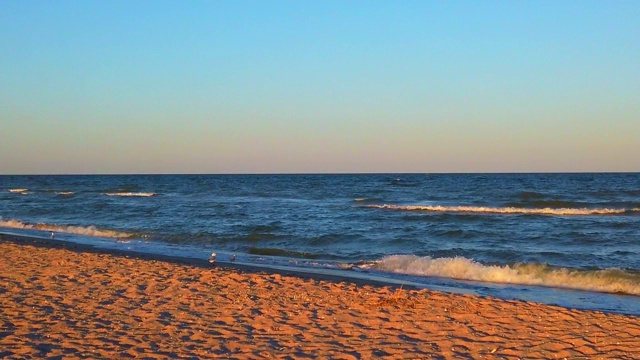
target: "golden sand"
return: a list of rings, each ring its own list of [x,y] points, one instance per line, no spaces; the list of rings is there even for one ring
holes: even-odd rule
[[[159,358],[302,359],[306,358],[355,359],[383,358],[400,359],[438,358],[539,359],[567,358],[572,359],[640,359],[640,318],[592,311],[577,311],[554,306],[432,291],[399,289],[219,267],[206,267],[113,254],[73,251],[68,249],[0,241],[0,358]]]

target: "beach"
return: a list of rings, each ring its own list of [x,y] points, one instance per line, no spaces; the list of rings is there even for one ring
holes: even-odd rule
[[[3,234],[0,238],[0,358],[160,358],[297,359],[305,358],[348,359],[390,358],[405,359],[431,358],[546,359],[560,358],[575,359],[640,359],[640,317],[590,311],[581,311],[535,303],[352,282],[301,275],[243,269],[239,267],[196,264],[180,260],[157,259],[129,254],[89,250],[60,242],[42,240],[24,241]]]

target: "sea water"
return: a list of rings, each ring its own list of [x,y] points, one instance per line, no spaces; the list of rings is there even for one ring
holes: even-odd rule
[[[46,237],[116,249],[205,259],[215,251],[219,261],[235,261],[253,265],[371,279],[391,283],[514,299],[530,300],[571,307],[640,315],[640,173],[585,174],[380,174],[298,175],[89,175],[67,176],[0,176],[0,232]]]

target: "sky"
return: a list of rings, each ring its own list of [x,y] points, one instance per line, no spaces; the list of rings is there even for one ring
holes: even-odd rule
[[[275,1],[118,1],[52,1],[6,0],[0,2],[0,174],[263,173],[379,173],[640,171],[640,1],[524,1]]]

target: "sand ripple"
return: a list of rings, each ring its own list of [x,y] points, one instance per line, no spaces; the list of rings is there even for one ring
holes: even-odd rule
[[[301,358],[365,359],[378,357],[393,358],[602,358],[631,359],[640,358],[640,319],[636,317],[575,310],[518,301],[508,301],[427,291],[398,290],[273,274],[244,272],[235,269],[207,268],[93,253],[79,253],[63,249],[37,247],[0,241],[0,358],[59,357],[130,358]]]

